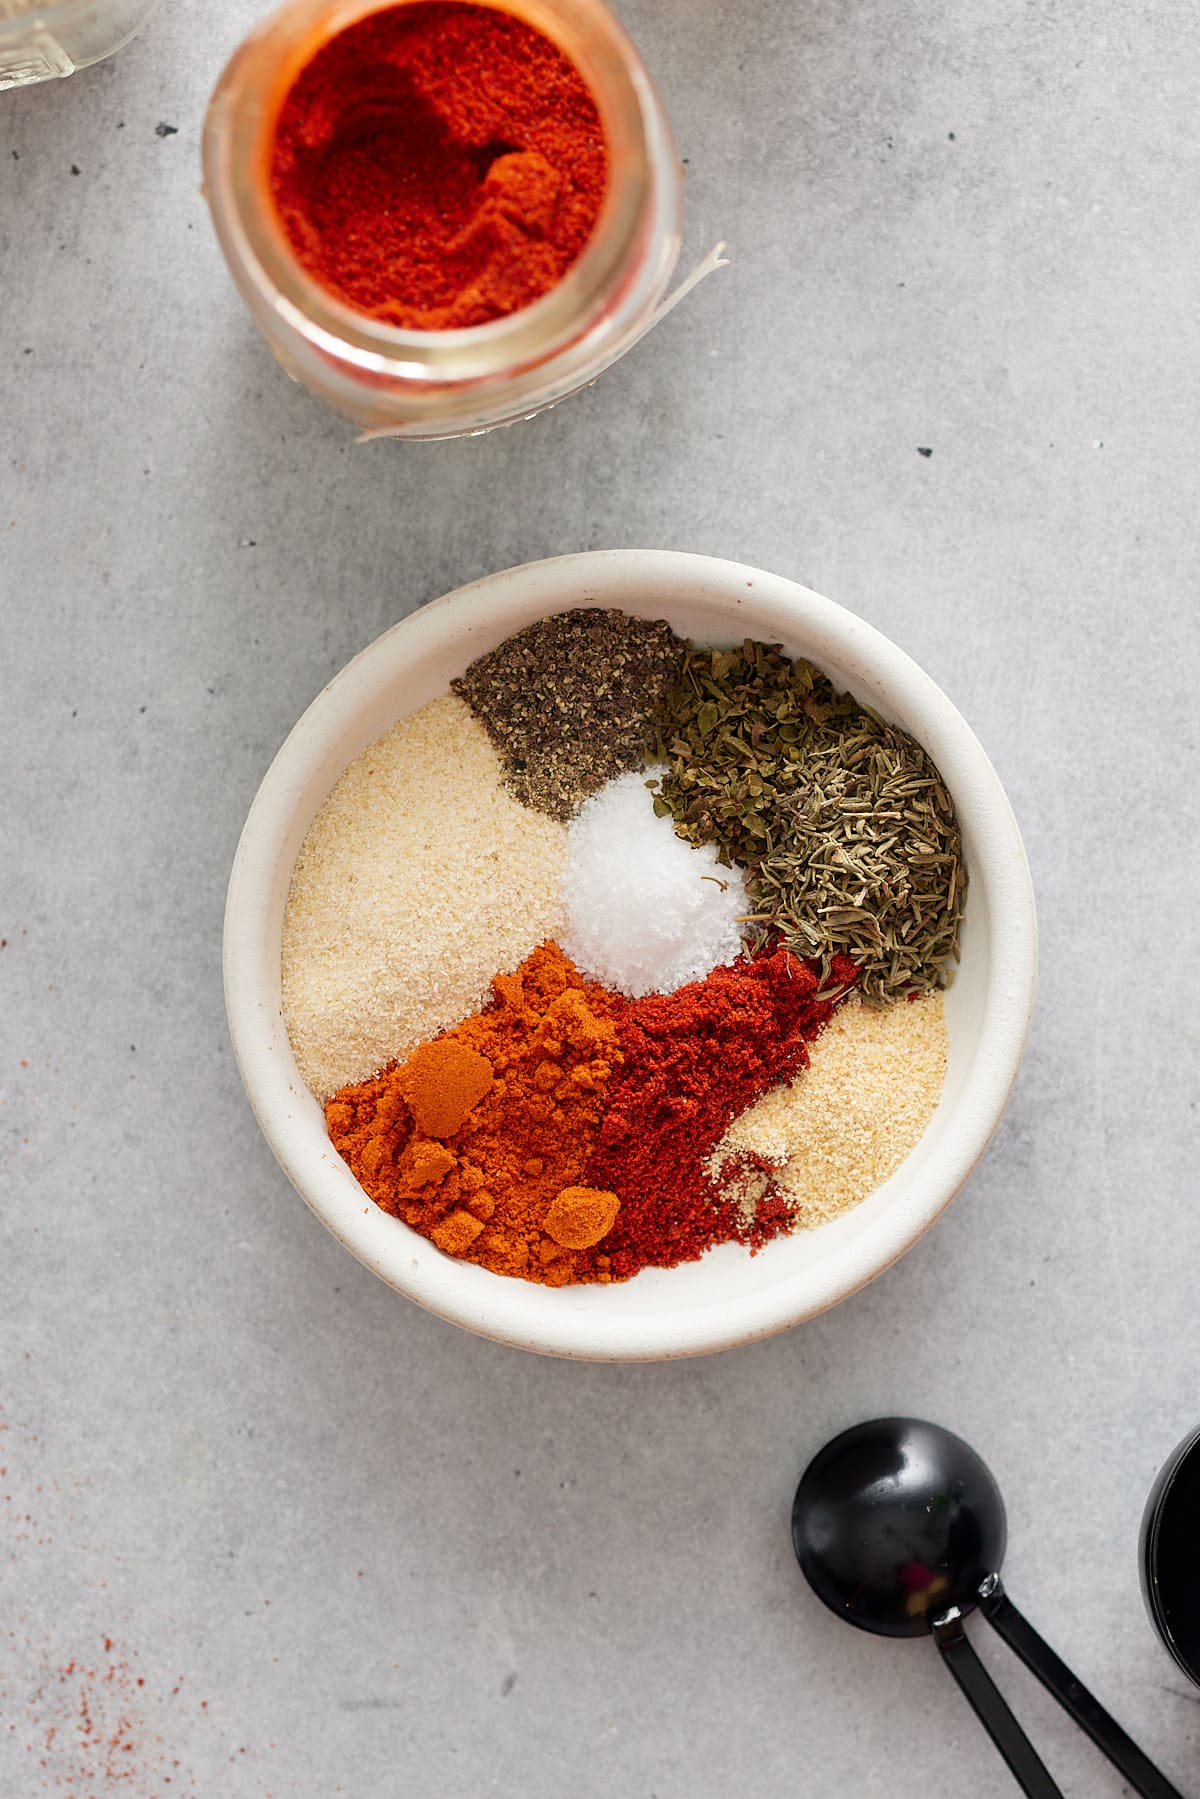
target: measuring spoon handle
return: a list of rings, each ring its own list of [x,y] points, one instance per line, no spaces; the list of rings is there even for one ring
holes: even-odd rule
[[[962,1615],[957,1607],[951,1607],[933,1622],[932,1633],[941,1656],[1012,1772],[1028,1799],[1062,1799],[1061,1793],[970,1644],[963,1627]]]
[[[999,1575],[991,1575],[980,1588],[980,1609],[1005,1641],[1121,1773],[1141,1799],[1184,1799],[1182,1795],[1162,1774],[1030,1624],[1007,1596]]]

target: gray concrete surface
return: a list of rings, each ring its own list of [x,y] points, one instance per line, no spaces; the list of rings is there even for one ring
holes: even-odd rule
[[[627,0],[622,11],[664,87],[689,165],[689,251],[726,235],[734,261],[597,387],[535,423],[465,444],[365,447],[278,372],[231,289],[198,192],[199,122],[217,68],[258,11],[250,0],[167,5],[142,40],[109,64],[54,88],[0,96],[0,586],[0,1186],[1,1483],[0,1789],[5,1795],[406,1796],[724,1799],[731,1794],[1001,1799],[1015,1790],[927,1645],[887,1645],[838,1628],[801,1586],[785,1531],[795,1475],[828,1432],[889,1408],[933,1415],[972,1437],[1010,1498],[1009,1588],[1187,1792],[1200,1792],[1200,1706],[1142,1616],[1134,1560],[1140,1507],[1158,1463],[1200,1415],[1197,892],[1200,880],[1196,683],[1200,23],[1180,3]],[[527,557],[604,545],[672,546],[736,556],[798,577],[861,611],[930,667],[976,726],[1009,787],[1035,868],[1044,952],[1039,1008],[1021,1086],[989,1157],[941,1225],[888,1276],[829,1316],[761,1346],[685,1365],[617,1369],[559,1364],[492,1347],[422,1314],[374,1281],[302,1210],[255,1131],[226,1044],[218,970],[223,886],[243,815],[272,752],[323,680],[384,626],[453,584]],[[981,1642],[1069,1796],[1112,1799],[1122,1787],[1027,1678]]]

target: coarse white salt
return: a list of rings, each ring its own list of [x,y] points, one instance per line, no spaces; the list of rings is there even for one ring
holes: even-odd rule
[[[567,920],[562,946],[583,973],[631,997],[670,992],[707,975],[714,967],[732,962],[743,948],[739,919],[750,909],[740,870],[721,867],[711,846],[695,848],[676,835],[670,817],[656,817],[645,773],[637,770],[613,780],[585,803],[569,826],[564,880]]]
[[[368,1077],[482,1007],[493,975],[511,971],[544,940],[561,935],[565,826],[520,804],[504,789],[498,756],[466,703],[447,693],[392,728],[345,769],[315,818],[295,866],[283,924],[282,975],[284,1016],[301,1074],[319,1100]]]

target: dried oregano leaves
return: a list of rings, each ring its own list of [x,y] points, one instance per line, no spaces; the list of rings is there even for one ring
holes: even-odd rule
[[[569,820],[583,800],[615,776],[641,766],[653,748],[657,711],[680,673],[684,644],[664,621],[644,621],[619,610],[583,609],[561,613],[534,623],[473,663],[451,686],[482,722],[501,760],[506,785],[518,801],[560,820]]]
[[[915,740],[833,686],[811,663],[786,659],[778,646],[747,641],[734,651],[688,647],[677,683],[666,697],[658,726],[657,753],[665,764],[654,805],[692,843],[714,842],[723,860],[746,869],[754,907],[747,931],[753,948],[776,933],[800,956],[819,958],[827,969],[834,951],[846,952],[861,966],[860,992],[878,1002],[941,986],[948,959],[958,957],[958,933],[966,891],[960,831],[949,794],[932,762]]]

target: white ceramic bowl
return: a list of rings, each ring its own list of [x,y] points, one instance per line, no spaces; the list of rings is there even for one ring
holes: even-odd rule
[[[785,579],[725,561],[668,552],[613,551],[567,556],[505,571],[458,590],[405,619],[358,655],[320,694],[290,733],[262,783],[243,830],[229,886],[224,935],[225,993],[234,1051],[255,1115],[281,1166],[308,1205],[343,1245],[390,1285],[427,1308],[484,1336],[541,1352],[600,1360],[644,1360],[700,1354],[761,1338],[830,1308],[886,1269],[929,1228],[969,1176],[1001,1117],[1023,1054],[1035,986],[1036,932],[1031,882],[1021,838],[1002,786],[978,740],[946,696],[910,658],[859,617]],[[757,1256],[729,1244],[675,1270],[645,1270],[626,1283],[550,1288],[501,1276],[449,1257],[368,1200],[327,1138],[322,1109],[303,1084],[292,1055],[281,1012],[280,931],[294,861],[315,814],[346,765],[396,721],[437,696],[471,661],[538,617],[578,606],[616,606],[646,618],[664,617],[683,635],[721,644],[752,637],[782,643],[918,738],[937,764],[958,807],[970,877],[959,972],[946,998],[950,1049],[943,1096],[924,1137],[894,1176],[858,1207],[818,1230],[773,1241]]]

